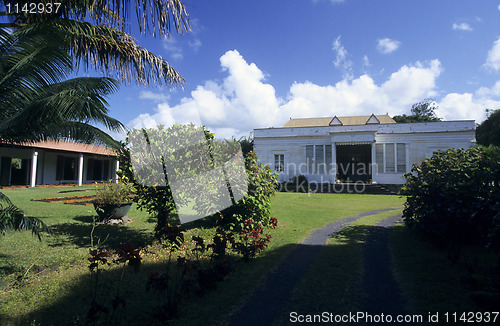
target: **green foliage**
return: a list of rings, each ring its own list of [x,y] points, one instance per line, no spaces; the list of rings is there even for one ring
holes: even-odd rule
[[[0,55],[2,68],[0,72],[0,138],[5,142],[29,142],[52,138],[68,138],[83,142],[98,142],[116,147],[116,142],[107,134],[91,124],[100,124],[112,130],[119,131],[124,127],[119,121],[108,116],[105,97],[117,89],[117,82],[109,78],[82,77],[64,80],[73,70],[71,58],[63,44],[64,37],[54,24],[49,23],[33,28],[20,29],[10,32],[0,29]]]
[[[413,104],[411,110],[411,115],[406,115],[406,114],[394,116],[393,119],[398,123],[405,123],[428,122],[432,122],[441,121],[441,118],[438,118],[435,114],[435,109],[438,107],[434,99],[424,99],[423,101]]]
[[[254,140],[250,135],[247,139],[247,137],[242,137],[237,141],[240,143],[242,152],[245,157],[248,156],[246,155],[252,151],[253,151],[254,144]]]
[[[487,110],[488,118],[479,125],[476,129],[476,136],[478,144],[485,146],[493,145],[496,146],[500,146],[500,109],[495,110]]]
[[[116,205],[131,202],[132,186],[127,184],[115,183],[110,182],[102,185],[96,186],[96,197],[95,201],[100,204],[112,204]]]
[[[271,212],[271,199],[278,188],[278,175],[265,165],[257,162],[257,156],[255,152],[250,151],[245,158],[245,164],[248,186],[248,191],[247,195],[234,205],[222,211],[221,214],[223,224],[228,225],[238,231],[244,228],[246,219],[268,226],[271,222],[270,218]]]
[[[425,160],[419,165],[414,165],[410,173],[405,174],[406,183],[402,190],[402,194],[407,196],[403,215],[408,226],[413,227],[429,238],[439,243],[454,246],[466,243],[478,243],[487,244],[489,235],[493,229],[493,218],[500,213],[500,163],[490,157],[482,147],[474,147],[467,149],[451,149],[437,152],[430,158]]]
[[[165,227],[179,223],[177,208],[187,206],[203,217],[203,212],[214,212],[213,205],[222,194],[220,187],[214,182],[213,177],[207,173],[215,168],[224,166],[224,180],[218,180],[227,185],[222,191],[229,190],[233,205],[214,214],[215,219],[221,219],[222,224],[241,228],[245,220],[250,219],[268,225],[271,207],[271,196],[276,192],[277,176],[268,166],[258,163],[255,152],[249,152],[244,160],[248,193],[240,200],[246,190],[243,182],[229,182],[237,176],[242,157],[239,153],[239,144],[235,141],[218,142],[213,140],[214,135],[203,128],[199,128],[192,125],[175,125],[169,128],[161,126],[157,129],[131,130],[127,142],[132,143],[141,137],[147,136],[148,145],[166,151],[160,155],[153,150],[138,154],[142,165],[141,180],[137,180],[132,167],[130,153],[124,149],[120,157],[120,168],[119,174],[125,182],[132,182],[136,190],[138,206],[157,219],[156,234]],[[174,182],[184,181],[177,184],[177,195],[175,203],[170,185]],[[201,132],[207,142],[193,143],[193,139],[197,139]],[[200,177],[201,182],[190,182],[186,179]],[[167,163],[174,173],[167,175]]]
[[[179,34],[190,31],[190,19],[184,4],[179,0],[138,0],[134,1],[126,0],[105,0],[103,1],[62,1],[57,13],[47,14],[33,13],[22,11],[2,12],[2,16],[7,16],[9,21],[1,25],[13,29],[28,30],[52,23],[57,29],[56,33],[64,33],[64,38],[55,44],[65,47],[74,63],[88,72],[92,69],[120,79],[129,83],[132,79],[143,85],[147,85],[151,83],[160,84],[164,81],[166,85],[183,83],[184,79],[166,60],[139,46],[134,39],[128,32],[134,16],[141,31],[156,36],[170,36],[173,31]],[[3,0],[4,4],[9,3],[13,6],[18,4],[20,0]]]

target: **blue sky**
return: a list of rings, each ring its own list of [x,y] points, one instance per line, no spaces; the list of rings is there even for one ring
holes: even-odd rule
[[[184,36],[174,36],[169,39],[142,36],[134,30],[133,35],[142,46],[168,60],[187,80],[184,88],[124,86],[109,98],[111,114],[130,127],[151,127],[158,123],[197,121],[198,114],[203,123],[219,137],[246,136],[255,128],[282,126],[289,118],[345,115],[409,113],[412,104],[429,97],[434,98],[439,106],[438,115],[446,120],[475,119],[478,123],[485,119],[485,108],[500,108],[500,1],[488,0],[267,0],[240,1],[228,0],[196,1],[185,0],[192,22],[192,32]]]

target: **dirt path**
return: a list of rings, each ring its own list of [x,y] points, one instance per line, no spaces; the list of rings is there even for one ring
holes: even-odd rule
[[[267,325],[271,325],[279,316],[282,310],[287,304],[292,292],[312,266],[318,255],[332,235],[337,232],[345,226],[363,217],[378,214],[386,211],[395,210],[395,208],[366,212],[354,215],[329,224],[322,228],[313,231],[311,235],[289,253],[282,263],[272,272],[261,283],[240,309],[233,314],[226,323],[228,325],[258,325],[262,326]]]

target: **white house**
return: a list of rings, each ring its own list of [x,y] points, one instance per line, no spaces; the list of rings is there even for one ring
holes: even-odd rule
[[[21,185],[28,185],[32,187],[39,185],[73,183],[77,184],[115,180],[118,167],[117,153],[112,149],[100,146],[64,141],[48,140],[29,144],[0,144],[0,186]]]
[[[291,119],[281,128],[254,129],[254,149],[258,156],[260,162],[267,164],[275,171],[279,173],[281,182],[286,181],[295,176],[304,175],[309,181],[321,183],[350,182],[357,182],[385,184],[404,184],[403,174],[410,171],[413,164],[419,163],[439,149],[456,148],[469,148],[475,144],[475,124],[474,120],[415,123],[397,123],[387,115],[375,115],[369,116],[334,117]]]

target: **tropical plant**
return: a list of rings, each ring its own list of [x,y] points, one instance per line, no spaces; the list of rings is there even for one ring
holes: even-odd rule
[[[59,32],[64,34],[63,42],[77,66],[81,66],[88,71],[92,69],[103,72],[110,77],[114,77],[127,82],[134,80],[141,84],[146,85],[152,83],[159,84],[163,82],[168,85],[183,83],[183,77],[164,59],[139,46],[129,32],[132,16],[136,16],[141,33],[150,33],[154,36],[170,36],[174,29],[180,35],[190,30],[189,16],[183,3],[179,0],[74,0],[38,0],[36,4],[45,4],[40,7],[44,10],[48,3],[60,3],[56,10],[32,13],[20,10],[12,10],[34,3],[26,0],[2,0],[6,11],[0,14],[8,18],[9,22],[1,23],[0,27],[22,30],[28,32],[33,28],[38,28],[49,21]],[[135,7],[135,15],[132,12],[131,6]]]
[[[26,31],[16,31],[10,32],[0,29],[0,63],[2,68],[0,72],[0,138],[4,142],[30,142],[51,138],[55,139],[68,138],[85,142],[98,142],[117,147],[117,142],[104,132],[90,123],[101,124],[112,130],[121,131],[123,127],[119,121],[108,116],[105,96],[116,90],[117,84],[115,80],[105,77],[101,78],[85,77],[63,80],[73,71],[73,64],[62,41],[64,37],[52,24],[48,23]]]
[[[121,123],[107,115],[105,96],[116,89],[116,82],[109,78],[84,78],[64,79],[73,69],[72,61],[62,40],[63,36],[48,23],[29,30],[19,30],[10,32],[0,29],[0,136],[1,142],[14,143],[32,142],[37,140],[68,138],[84,142],[98,142],[117,147],[117,142],[104,132],[89,123],[100,123],[110,129],[119,130],[123,128]],[[40,233],[48,229],[40,220],[26,216],[3,195],[4,203],[0,209],[0,221],[2,233],[9,229],[31,229],[33,233],[40,237]]]
[[[11,202],[9,198],[0,192],[0,232],[3,236],[7,231],[14,230],[31,230],[33,234],[37,236],[41,241],[41,233],[44,232],[51,233],[52,231],[44,222],[37,218],[33,217],[29,217],[25,216],[22,210],[21,210]]]

